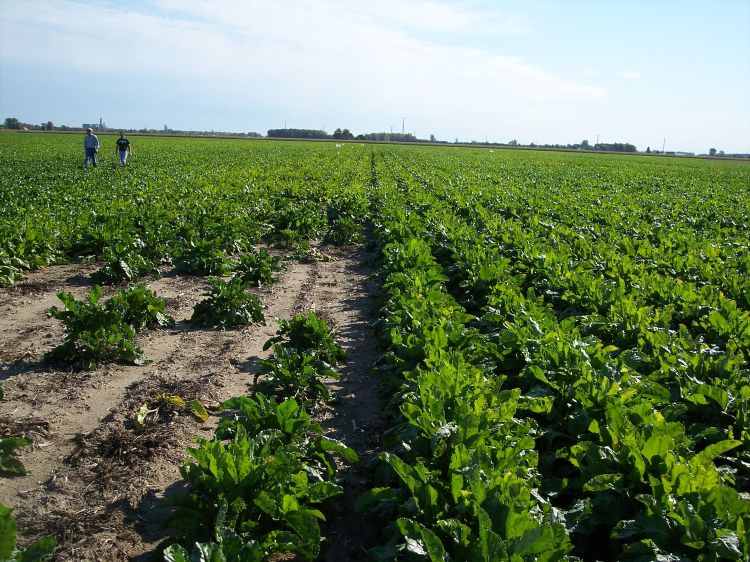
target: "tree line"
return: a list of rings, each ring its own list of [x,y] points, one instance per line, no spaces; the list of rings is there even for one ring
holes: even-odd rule
[[[36,124],[23,123],[18,119],[14,117],[6,117],[4,123],[4,128],[14,130],[45,130],[50,131],[55,128],[52,121],[47,121],[46,123]]]
[[[347,128],[338,128],[332,133],[319,129],[282,128],[284,129],[268,129],[266,137],[271,138],[306,139],[390,142],[413,142],[443,144],[450,144],[450,142],[437,140],[433,134],[429,139],[419,139],[412,133],[374,132],[355,135]],[[481,141],[460,142],[456,137],[455,144],[466,144],[486,146],[572,150],[581,150],[634,153],[638,152],[637,146],[629,143],[597,143],[592,145],[586,140],[571,144],[522,144],[514,139],[506,143]],[[161,133],[166,132],[172,135],[205,136],[263,137],[260,133],[252,132],[243,133],[206,131],[186,131],[166,129],[166,124],[164,131],[151,129],[126,129],[110,128],[106,130],[124,130],[130,133]],[[81,127],[72,127],[65,125],[55,126],[51,120],[40,124],[25,123],[14,117],[6,117],[2,127],[9,130],[66,131],[80,131]],[[727,154],[712,147],[707,154],[712,157],[727,157],[750,158],[750,154]],[[652,150],[649,146],[646,150],[646,154],[660,154],[659,150]]]
[[[415,135],[408,133],[387,133],[383,132],[360,134],[355,136],[348,128],[337,128],[333,133],[329,133],[323,130],[309,129],[283,128],[285,129],[271,129],[267,131],[267,137],[272,138],[316,139],[341,140],[389,141],[392,142],[430,142],[418,139]],[[431,139],[434,141],[434,135]]]

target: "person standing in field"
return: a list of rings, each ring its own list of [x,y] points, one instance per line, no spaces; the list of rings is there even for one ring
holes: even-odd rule
[[[120,160],[122,167],[126,166],[126,163],[128,156],[131,152],[131,144],[129,140],[125,137],[125,133],[122,131],[120,131],[120,138],[116,140],[116,145],[115,150],[117,155],[119,153]]]
[[[84,142],[85,158],[84,167],[88,169],[90,159],[92,162],[94,167],[97,167],[97,153],[99,149],[99,141],[96,135],[94,135],[91,127],[86,130],[86,135],[84,138]]]

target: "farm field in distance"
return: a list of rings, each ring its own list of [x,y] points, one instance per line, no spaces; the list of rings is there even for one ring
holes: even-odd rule
[[[47,548],[55,560],[500,560],[748,560],[750,545],[750,166],[744,162],[472,148],[135,136],[127,168],[116,166],[113,135],[101,135],[100,167],[83,170],[82,134],[1,133],[0,138],[0,497],[2,522],[16,520],[19,548]]]

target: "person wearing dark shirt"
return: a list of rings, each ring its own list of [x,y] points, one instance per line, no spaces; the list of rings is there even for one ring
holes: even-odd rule
[[[122,130],[120,133],[120,138],[116,142],[116,148],[115,146],[116,153],[119,153],[120,161],[122,166],[125,167],[128,156],[131,152],[131,144],[129,140],[125,138],[125,134]]]

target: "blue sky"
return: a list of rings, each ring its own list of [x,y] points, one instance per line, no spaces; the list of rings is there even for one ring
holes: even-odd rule
[[[750,0],[555,1],[325,0],[253,1],[143,0],[131,2],[0,0],[0,119],[10,115],[26,122],[47,122],[76,126],[103,117],[109,126],[265,132],[271,128],[348,128],[356,133],[407,129],[423,139],[431,134],[442,140],[554,143],[595,142],[632,142],[640,149],[660,148],[666,136],[666,150],[750,152]]]

